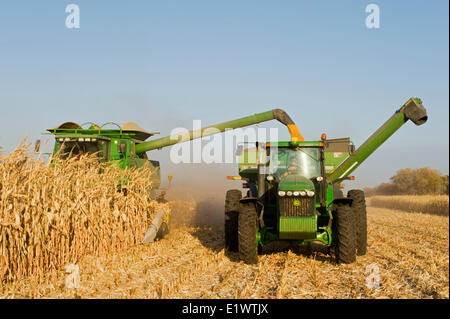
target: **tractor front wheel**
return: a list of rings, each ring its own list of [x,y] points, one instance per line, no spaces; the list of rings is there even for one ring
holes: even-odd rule
[[[355,216],[353,210],[349,204],[343,203],[339,203],[335,205],[335,211],[333,217],[333,230],[337,235],[337,243],[335,248],[336,256],[336,261],[339,263],[344,263],[348,264],[356,261],[356,231]]]
[[[366,254],[367,250],[367,214],[366,209],[365,196],[364,191],[360,190],[349,190],[347,196],[353,200],[352,205],[356,219],[356,243],[357,255],[361,256]]]
[[[256,239],[257,231],[257,213],[256,208],[254,203],[250,202],[248,203],[240,203],[240,209],[238,219],[238,236],[239,256],[240,260],[242,260],[247,264],[256,264],[258,261],[258,247]]]
[[[226,192],[225,211],[225,225],[224,229],[225,233],[225,250],[232,252],[238,252],[238,222],[239,206],[239,202],[242,197],[242,192],[239,190],[233,189]]]

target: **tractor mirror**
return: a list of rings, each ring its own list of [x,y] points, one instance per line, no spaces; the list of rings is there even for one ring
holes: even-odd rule
[[[122,142],[121,140],[118,146],[118,153],[126,153],[127,151],[127,145],[126,141],[122,140]]]
[[[36,140],[35,143],[34,150],[36,153],[40,151],[40,146],[41,142],[40,139]]]

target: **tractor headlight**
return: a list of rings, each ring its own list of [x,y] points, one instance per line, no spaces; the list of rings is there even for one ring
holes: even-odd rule
[[[308,189],[307,194],[309,197],[313,197],[315,195],[314,191],[311,191],[309,190]]]
[[[294,191],[293,194],[294,196],[298,196],[301,194],[297,191]]]
[[[286,195],[288,196],[292,196],[293,195],[292,191],[287,191]]]
[[[323,177],[321,176],[319,176],[315,179],[319,182],[323,181]]]
[[[275,178],[271,175],[268,175],[267,178],[268,181],[273,181],[274,179]]]
[[[284,197],[286,194],[286,192],[284,191],[279,191],[278,194],[280,197]]]
[[[299,192],[301,196],[306,196],[306,192],[305,191],[301,191]]]

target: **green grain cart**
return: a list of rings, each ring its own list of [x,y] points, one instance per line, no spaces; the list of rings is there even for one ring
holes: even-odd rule
[[[419,98],[411,98],[356,150],[348,138],[340,139],[327,139],[324,134],[318,141],[304,141],[290,122],[291,141],[282,142],[260,143],[253,147],[241,151],[239,163],[239,176],[228,178],[243,180],[248,193],[243,197],[240,189],[229,190],[226,195],[225,210],[225,246],[228,251],[238,252],[240,259],[249,264],[256,263],[262,247],[272,241],[280,240],[302,245],[316,241],[335,248],[337,263],[353,263],[356,259],[356,255],[365,255],[367,244],[367,228],[365,198],[363,190],[350,190],[345,198],[339,186],[343,180],[353,178],[349,175],[387,139],[409,119],[419,126],[427,121],[427,113]]]

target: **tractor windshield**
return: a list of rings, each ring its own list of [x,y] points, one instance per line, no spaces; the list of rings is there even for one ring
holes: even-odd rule
[[[271,172],[281,177],[284,177],[290,175],[297,175],[309,178],[317,177],[321,175],[321,169],[320,152],[318,148],[306,147],[301,148],[272,148],[270,154],[270,161],[269,163]]]
[[[73,141],[70,141],[62,143],[60,151],[60,157],[64,159],[71,158],[81,158],[82,156],[91,155],[89,156],[96,155],[100,157],[103,157],[103,151],[101,146],[100,148],[99,142],[87,142]]]

